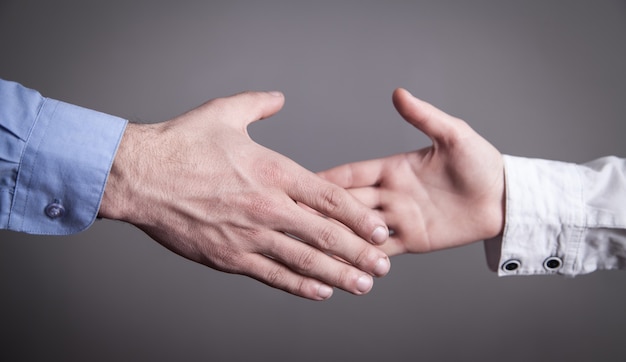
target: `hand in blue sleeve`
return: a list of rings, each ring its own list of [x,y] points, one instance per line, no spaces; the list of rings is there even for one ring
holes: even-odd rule
[[[4,228],[31,233],[64,234],[80,231],[88,226],[96,216],[128,222],[138,227],[164,246],[180,255],[218,270],[246,275],[272,286],[309,299],[322,300],[329,298],[337,287],[358,295],[369,292],[373,284],[373,276],[384,276],[390,268],[388,256],[374,245],[384,243],[389,231],[376,212],[368,209],[343,189],[320,178],[283,156],[254,143],[247,134],[248,123],[273,115],[281,109],[285,99],[281,93],[249,92],[210,101],[172,120],[156,124],[127,124],[121,119],[41,97],[38,93],[10,82],[2,82],[2,132],[0,137],[8,139],[0,153],[2,172],[1,222]],[[300,206],[305,205],[319,213],[315,215]],[[327,218],[338,220],[349,229]]]

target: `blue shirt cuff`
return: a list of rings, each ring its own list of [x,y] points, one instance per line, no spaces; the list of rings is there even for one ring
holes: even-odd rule
[[[77,233],[89,227],[96,219],[109,172],[127,123],[124,119],[55,100],[45,98],[26,143],[19,166],[8,225],[11,230],[35,234],[62,235]]]

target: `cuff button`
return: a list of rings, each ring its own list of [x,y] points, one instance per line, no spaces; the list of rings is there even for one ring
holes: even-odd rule
[[[59,200],[54,200],[53,202],[47,205],[44,211],[47,216],[52,219],[57,219],[63,217],[65,214],[65,209],[63,205],[61,204]]]
[[[548,257],[544,262],[544,268],[550,271],[553,271],[559,269],[562,265],[562,261],[560,258],[556,257]]]
[[[517,260],[508,260],[502,265],[502,269],[505,271],[514,271],[521,267],[521,262]]]

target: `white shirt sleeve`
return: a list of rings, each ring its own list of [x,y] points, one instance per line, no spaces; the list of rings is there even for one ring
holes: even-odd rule
[[[626,160],[611,156],[598,159],[582,165],[562,162],[509,156],[505,155],[506,197],[505,227],[502,236],[484,242],[488,266],[501,276],[510,275],[558,274],[573,276],[604,269],[626,269]]]

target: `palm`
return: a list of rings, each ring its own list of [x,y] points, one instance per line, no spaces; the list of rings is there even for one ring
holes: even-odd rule
[[[411,97],[408,92],[399,90],[394,95],[394,102],[402,116],[429,136],[433,142],[433,146],[413,152],[396,155],[381,159],[341,166],[322,173],[324,177],[348,189],[369,207],[379,209],[388,226],[395,232],[382,247],[388,254],[427,252],[462,245],[497,235],[501,231],[503,220],[503,210],[504,180],[502,158],[498,151],[463,122]]]

